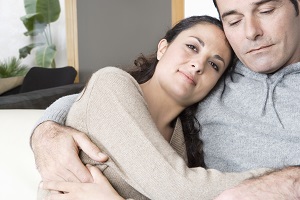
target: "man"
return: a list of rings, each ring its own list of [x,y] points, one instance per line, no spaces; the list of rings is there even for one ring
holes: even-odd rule
[[[300,192],[299,181],[300,167],[284,167],[286,166],[299,165],[300,161],[299,135],[300,125],[297,120],[300,116],[299,90],[300,54],[300,31],[299,0],[214,0],[222,21],[226,35],[240,61],[237,65],[234,73],[226,78],[207,99],[199,105],[199,120],[202,127],[202,138],[204,142],[205,158],[208,168],[213,168],[223,171],[242,171],[260,167],[279,168],[276,171],[263,176],[245,181],[238,186],[221,194],[218,199],[298,199]],[[32,147],[35,154],[37,165],[44,180],[90,181],[91,177],[84,166],[79,164],[78,151],[77,145],[95,160],[104,161],[106,157],[102,154],[98,154],[99,150],[86,139],[84,134],[70,129],[66,129],[51,122],[40,124],[32,136]],[[72,102],[75,97],[68,97],[64,100]],[[51,107],[55,110],[62,108]],[[51,151],[50,156],[46,151]],[[63,112],[68,112],[67,108]]]
[[[298,1],[292,0],[254,0],[243,1],[225,0],[214,1],[222,20],[225,33],[237,56],[242,63],[238,63],[235,72],[230,79],[225,80],[225,89],[218,92],[204,103],[200,104],[200,122],[204,128],[203,135],[208,152],[206,161],[209,166],[224,171],[241,171],[261,166],[276,168],[288,165],[296,165],[300,164],[299,151],[293,152],[293,148],[298,149],[299,141],[286,143],[287,138],[299,138],[299,127],[296,120],[299,116],[296,110],[300,108],[298,92],[293,89],[298,87],[298,81],[299,68],[298,63],[300,59],[300,21]],[[213,124],[205,125],[208,123],[206,115],[210,115],[211,111],[215,113]],[[213,133],[214,129],[227,131],[219,135]],[[265,149],[269,154],[259,153]],[[242,150],[246,149],[252,149],[251,153]],[[220,152],[211,150],[220,148]],[[225,157],[228,162],[221,162]],[[222,141],[219,145],[215,140]],[[275,138],[281,142],[275,142]],[[218,94],[223,96],[218,98]],[[209,134],[214,134],[211,138]],[[243,62],[247,68],[242,65]]]

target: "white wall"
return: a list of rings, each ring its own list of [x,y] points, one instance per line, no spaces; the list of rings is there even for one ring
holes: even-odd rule
[[[30,44],[30,39],[22,33],[27,31],[19,17],[25,16],[25,11],[24,7],[23,0],[0,0],[0,9],[1,7],[0,16],[0,20],[1,24],[0,29],[0,61],[6,60],[8,57],[19,56],[18,50],[24,46]],[[61,9],[62,11],[60,17],[57,21],[53,23],[52,28],[53,35],[52,36],[57,49],[56,61],[57,67],[62,67],[67,65],[66,39],[65,20],[65,5],[64,0],[60,0]],[[29,67],[35,66],[34,58],[35,58],[33,51],[29,56],[22,60],[22,63],[29,65]]]
[[[185,0],[185,17],[187,17],[195,15],[209,15],[218,18],[218,13],[214,5],[212,0]]]

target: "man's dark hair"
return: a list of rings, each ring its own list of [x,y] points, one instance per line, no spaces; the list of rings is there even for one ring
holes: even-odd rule
[[[294,6],[296,12],[296,16],[300,15],[299,14],[298,1],[296,0],[290,0],[291,2]],[[217,5],[216,0],[213,0],[213,2],[219,13],[218,5],[217,7]],[[221,16],[219,14],[219,16],[221,20]]]

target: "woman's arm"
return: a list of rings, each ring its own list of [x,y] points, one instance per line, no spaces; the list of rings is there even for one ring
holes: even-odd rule
[[[264,169],[240,173],[223,173],[216,170],[206,170],[202,168],[188,168],[184,161],[164,139],[159,132],[151,118],[141,92],[139,86],[127,77],[114,72],[106,73],[98,72],[93,76],[79,101],[74,104],[74,109],[71,109],[70,114],[67,119],[68,124],[80,130],[82,128],[88,130],[90,136],[95,143],[109,155],[110,159],[108,165],[114,169],[123,179],[137,190],[152,199],[212,199],[217,196],[220,192],[232,187],[244,180],[265,171]],[[86,121],[82,125],[80,121]]]

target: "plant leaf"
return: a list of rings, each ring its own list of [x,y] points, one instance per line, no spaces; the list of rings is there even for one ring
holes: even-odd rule
[[[24,0],[24,5],[26,13],[27,14],[37,13],[36,12],[36,0]]]
[[[39,13],[43,16],[44,20],[47,24],[55,21],[58,19],[61,11],[60,7],[60,3],[59,0],[37,0],[36,5],[36,12]]]
[[[31,44],[30,44],[19,49],[19,58],[25,58],[30,54],[32,49],[38,46],[41,46],[46,44],[44,43],[33,43]]]
[[[46,46],[46,45],[42,47],[39,47],[36,52],[36,62],[38,66],[43,67],[49,67],[53,61],[55,57],[56,53],[56,49],[55,45]]]
[[[21,60],[16,58],[17,57],[12,57],[2,62],[0,62],[0,78],[5,78],[19,76],[23,76],[27,73],[29,68],[28,67],[27,65],[23,65],[21,64]]]
[[[42,15],[38,13],[32,13],[34,14],[29,14],[24,16],[20,18],[27,30],[28,31],[24,33],[24,35],[29,36],[34,36],[38,34],[43,32],[45,29],[47,25],[44,21]]]

